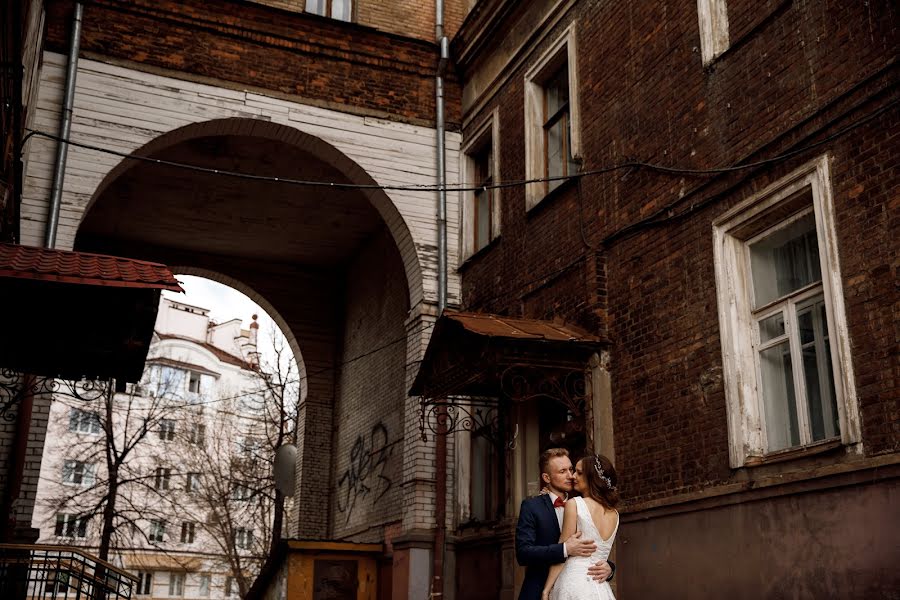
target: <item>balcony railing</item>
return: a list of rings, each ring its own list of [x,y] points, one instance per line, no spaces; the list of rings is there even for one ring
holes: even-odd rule
[[[137,579],[128,573],[77,548],[61,546],[0,544],[0,598],[6,600],[126,600],[131,598]]]

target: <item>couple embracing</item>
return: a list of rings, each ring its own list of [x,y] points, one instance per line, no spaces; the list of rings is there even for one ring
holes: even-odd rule
[[[619,516],[614,507],[618,502],[617,475],[611,461],[603,455],[588,454],[573,466],[567,450],[555,447],[542,453],[540,459],[541,479],[547,493],[522,501],[516,532],[516,553],[519,564],[526,567],[526,574],[518,600],[615,600],[608,581],[612,579],[615,565],[607,561],[618,529]]]

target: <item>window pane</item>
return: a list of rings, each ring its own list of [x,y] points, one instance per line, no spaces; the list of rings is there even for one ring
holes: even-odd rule
[[[488,517],[488,490],[485,484],[489,475],[490,449],[490,442],[482,435],[472,435],[471,442],[471,515],[474,520],[485,521]]]
[[[764,343],[784,335],[785,333],[785,324],[783,312],[759,321],[759,328],[760,342]]]
[[[326,16],[327,12],[327,0],[306,0],[306,12],[313,13],[319,15]]]
[[[491,190],[479,190],[475,195],[475,204],[477,229],[475,233],[475,250],[485,247],[489,243],[491,234]]]
[[[563,131],[563,127],[566,121],[562,120],[556,122],[546,130],[547,158],[547,177],[556,177],[563,174],[563,170],[564,150],[563,145],[564,140]],[[561,180],[549,182],[549,189],[553,189],[561,183]]]
[[[814,215],[810,213],[805,216],[759,241],[750,245],[751,265],[755,307],[761,306],[821,279],[821,274]]]
[[[765,420],[769,451],[774,451],[798,445],[800,441],[797,420],[796,403],[789,343],[785,342],[760,352],[760,362]]]
[[[563,67],[549,78],[545,86],[547,111],[545,118],[545,122],[551,117],[568,102],[568,72],[567,67]]]
[[[823,297],[819,296],[798,309],[797,314],[803,360],[803,371],[806,388],[812,441],[821,440],[838,436],[840,432],[829,343],[827,335],[827,318]]]
[[[332,18],[344,21],[351,21],[351,4],[350,0],[332,0]]]

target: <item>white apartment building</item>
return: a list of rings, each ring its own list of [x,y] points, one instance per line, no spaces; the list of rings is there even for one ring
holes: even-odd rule
[[[236,598],[253,580],[270,543],[272,511],[270,480],[271,447],[268,435],[265,384],[256,369],[256,321],[245,331],[239,318],[218,324],[210,320],[208,310],[162,297],[153,338],[142,382],[114,395],[111,402],[87,405],[72,399],[58,398],[52,403],[33,526],[40,529],[40,543],[82,546],[99,553],[105,500],[114,479],[117,483],[115,530],[110,543],[109,561],[139,577],[136,596],[144,598]],[[65,592],[67,581],[45,586],[46,594]]]

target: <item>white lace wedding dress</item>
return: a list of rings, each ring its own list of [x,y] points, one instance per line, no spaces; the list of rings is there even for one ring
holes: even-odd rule
[[[608,582],[596,582],[587,573],[588,567],[597,562],[608,558],[614,542],[618,527],[618,515],[615,529],[607,541],[602,538],[591,517],[590,510],[582,497],[575,497],[577,512],[577,531],[582,532],[583,538],[593,540],[598,545],[596,550],[590,557],[571,557],[566,560],[564,567],[553,587],[550,596],[551,600],[616,600]]]

